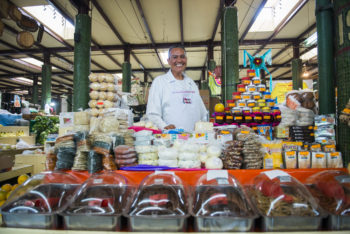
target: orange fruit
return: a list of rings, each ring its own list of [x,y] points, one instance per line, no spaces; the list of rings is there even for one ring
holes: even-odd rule
[[[12,191],[14,191],[19,185],[20,184],[16,184],[12,186]]]
[[[214,108],[215,112],[224,112],[224,108],[225,108],[223,104],[221,103],[217,103]]]
[[[26,174],[23,174],[19,176],[17,180],[18,184],[22,184],[30,177]]]
[[[1,190],[8,192],[11,191],[12,187],[10,184],[4,184],[3,186],[2,184]]]

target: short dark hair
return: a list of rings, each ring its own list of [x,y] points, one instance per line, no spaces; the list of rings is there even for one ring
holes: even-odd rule
[[[180,48],[184,50],[186,56],[186,51],[184,46],[179,44],[171,46],[170,47],[168,51],[168,58],[170,58],[171,52],[172,49],[176,48]]]

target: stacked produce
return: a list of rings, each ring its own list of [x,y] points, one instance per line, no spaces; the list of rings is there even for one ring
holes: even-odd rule
[[[112,74],[102,73],[92,73],[89,75],[90,85],[90,91],[89,95],[91,100],[89,102],[89,107],[91,108],[91,112],[92,116],[103,116],[104,110],[110,108],[115,107],[117,102],[120,98],[117,87],[117,81]]]
[[[133,146],[123,145],[118,145],[118,146],[114,148],[115,160],[115,162],[118,167],[119,168],[128,166],[132,166],[137,165],[137,157],[135,149]]]

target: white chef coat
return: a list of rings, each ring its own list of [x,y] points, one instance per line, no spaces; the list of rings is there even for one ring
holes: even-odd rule
[[[186,131],[190,132],[194,131],[195,123],[199,121],[207,121],[207,111],[201,97],[197,86],[194,81],[185,74],[183,74],[184,78],[183,80],[177,80],[172,73],[170,69],[166,74],[159,76],[155,78],[149,91],[149,93],[146,113],[148,118],[161,129],[171,124]]]

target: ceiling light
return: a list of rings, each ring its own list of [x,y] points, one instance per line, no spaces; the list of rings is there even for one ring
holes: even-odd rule
[[[38,6],[33,6],[23,7],[22,9],[29,14],[39,21],[42,24],[58,35],[67,40],[75,38],[74,37],[74,26],[61,15],[55,8],[50,5],[40,5]]]
[[[306,60],[310,60],[312,58],[316,57],[318,54],[317,47],[314,48],[301,56],[300,57],[301,59],[305,61]]]
[[[33,80],[23,77],[18,77],[14,78],[9,78],[12,80],[18,83],[24,84],[27,85],[31,85],[33,84]]]
[[[27,58],[13,59],[15,61],[22,64],[30,67],[37,70],[41,71],[41,69],[43,64],[44,63],[36,59],[32,58],[28,58],[30,57]],[[57,69],[56,67],[52,66],[52,69]]]
[[[249,31],[250,32],[256,32],[273,31],[281,22],[291,11],[297,4],[300,0],[268,0],[265,5],[263,9],[260,12]]]
[[[310,76],[308,75],[310,75],[308,71],[303,71],[305,72],[301,75],[306,78]]]
[[[306,47],[310,47],[316,44],[317,44],[317,32],[314,33],[302,42],[302,44]]]

